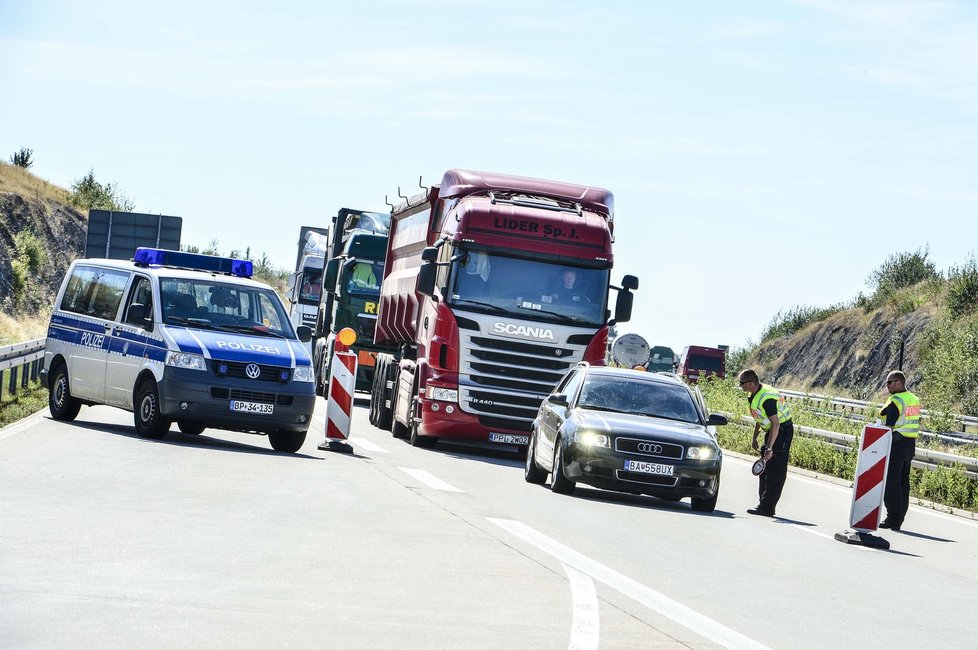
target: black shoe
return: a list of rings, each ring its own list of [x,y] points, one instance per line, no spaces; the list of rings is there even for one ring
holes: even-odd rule
[[[749,514],[770,517],[774,517],[776,513],[772,510],[769,510],[759,505],[754,507],[747,510],[748,515]]]
[[[896,524],[886,519],[879,524],[879,528],[884,529],[889,529],[895,531],[901,531],[901,524]]]

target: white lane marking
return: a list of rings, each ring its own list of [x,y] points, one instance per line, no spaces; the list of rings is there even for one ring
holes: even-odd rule
[[[486,518],[491,522],[517,537],[545,552],[562,562],[605,584],[650,609],[727,648],[765,648],[767,647],[703,615],[651,588],[621,574],[554,540],[518,521],[506,519]]]
[[[10,425],[0,430],[0,440],[10,437],[27,429],[39,423],[42,419],[42,410],[33,415],[16,423]]]
[[[355,446],[360,447],[368,451],[379,453],[390,453],[386,449],[366,439],[358,438],[352,438],[352,437],[347,440]]]
[[[592,650],[598,648],[599,642],[599,606],[594,583],[589,577],[566,564],[562,564],[570,582],[572,599],[572,623],[569,650]]]
[[[419,481],[432,488],[444,491],[455,492],[460,492],[462,491],[436,477],[428,472],[424,470],[412,468],[399,467],[397,468]]]

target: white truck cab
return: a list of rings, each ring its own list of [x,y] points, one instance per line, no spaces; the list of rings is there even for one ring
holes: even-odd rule
[[[49,409],[54,420],[74,420],[82,405],[106,404],[132,411],[137,435],[160,440],[174,421],[183,433],[200,434],[206,427],[267,434],[273,449],[292,453],[302,447],[315,405],[313,370],[305,342],[312,335],[308,327],[293,328],[286,309],[272,287],[253,280],[251,261],[140,247],[132,260],[80,259],[71,264],[57,297],[48,330],[42,384],[49,389]]]

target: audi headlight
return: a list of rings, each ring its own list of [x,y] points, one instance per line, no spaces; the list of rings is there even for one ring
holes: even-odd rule
[[[717,458],[718,452],[717,448],[709,446],[692,446],[688,448],[687,455],[687,459],[704,460],[712,460]]]
[[[310,382],[314,381],[314,372],[312,366],[298,366],[293,370],[292,380],[298,382]]]
[[[453,389],[428,386],[428,395],[430,399],[441,401],[453,402],[458,403],[458,389]]]
[[[585,431],[578,435],[578,441],[580,445],[592,447],[601,447],[610,448],[610,439],[608,435]]]
[[[198,370],[206,370],[206,362],[202,355],[180,352],[171,352],[168,356],[165,365],[180,368]]]

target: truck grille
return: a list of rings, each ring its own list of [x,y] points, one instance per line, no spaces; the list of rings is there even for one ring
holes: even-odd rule
[[[460,327],[461,340],[460,377],[460,403],[463,411],[477,415],[484,426],[521,431],[528,431],[542,401],[570,368],[581,360],[590,336],[572,336],[568,344],[554,345],[532,343],[482,336],[468,328]]]

